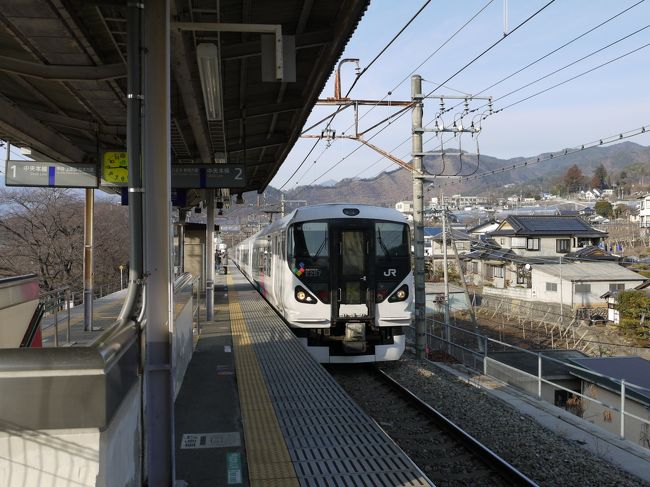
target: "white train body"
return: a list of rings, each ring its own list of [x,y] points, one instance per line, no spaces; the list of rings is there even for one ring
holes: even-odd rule
[[[413,277],[411,269],[409,229],[404,216],[395,210],[364,205],[328,204],[300,208],[237,245],[231,257],[246,276],[281,315],[316,359],[323,363],[359,363],[398,360],[405,349],[404,327],[410,326],[413,295]]]

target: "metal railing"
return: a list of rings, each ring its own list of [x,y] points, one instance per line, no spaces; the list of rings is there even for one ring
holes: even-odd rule
[[[54,315],[54,346],[59,348],[59,314],[64,311],[66,315],[66,343],[70,345],[71,335],[71,312],[70,314],[72,294],[68,285],[61,288],[40,294],[39,298],[39,302],[45,314]],[[41,331],[45,331],[44,330],[41,322]]]
[[[529,395],[544,401],[541,387],[545,384],[553,389],[566,392],[567,396],[573,398],[571,407],[564,408],[580,417],[585,410],[585,401],[603,407],[603,416],[609,418],[609,423],[614,421],[612,411],[619,414],[619,435],[621,439],[626,439],[625,425],[628,418],[638,421],[642,430],[650,431],[650,421],[630,412],[626,406],[630,396],[636,396],[637,403],[645,397],[650,397],[650,389],[622,380],[616,379],[562,360],[556,359],[542,352],[533,352],[487,336],[452,325],[447,330],[444,322],[438,321],[432,318],[427,318],[427,352],[438,351],[452,357],[469,368],[485,375],[507,383]],[[611,404],[590,395],[570,389],[554,381],[544,378],[543,367],[545,363],[558,364],[577,378],[589,377],[582,382],[598,381],[602,384],[606,384],[606,389],[621,398],[618,404]],[[533,374],[500,361],[489,353],[512,351],[533,356],[537,363],[537,373]],[[642,441],[643,432],[638,443],[650,449],[650,437]],[[410,330],[410,338],[412,343],[415,331],[411,325]]]

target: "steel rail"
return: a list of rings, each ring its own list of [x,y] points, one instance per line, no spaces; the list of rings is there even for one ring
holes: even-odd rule
[[[408,389],[401,385],[381,369],[375,368],[376,373],[385,381],[399,391],[412,402],[425,411],[436,423],[461,442],[467,448],[477,455],[480,459],[490,467],[494,468],[504,479],[510,482],[514,485],[522,486],[539,487],[539,485],[525,475],[465,431],[463,430],[437,410],[422,400],[416,395]]]

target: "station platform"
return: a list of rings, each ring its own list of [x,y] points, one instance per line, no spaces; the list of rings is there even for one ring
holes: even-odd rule
[[[84,331],[84,304],[71,307],[69,321],[67,310],[62,310],[55,315],[51,314],[43,318],[41,322],[42,342],[44,347],[53,347],[58,340],[59,346],[85,346],[90,344],[103,334],[106,329],[114,323],[121,309],[127,293],[127,288],[107,295],[93,301],[93,330]]]
[[[231,266],[229,276],[219,275],[215,284],[215,320],[202,324],[195,351],[175,404],[176,468],[177,486],[230,485],[279,486],[432,486],[426,477],[380,428],[357,407],[320,364],[313,360],[284,323],[236,269]]]

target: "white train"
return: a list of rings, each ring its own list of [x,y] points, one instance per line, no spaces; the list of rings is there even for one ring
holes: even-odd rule
[[[404,327],[409,326],[411,321],[413,293],[413,279],[410,254],[409,229],[404,216],[395,210],[364,205],[328,204],[300,208],[237,245],[232,258],[246,276],[281,315],[314,357],[321,363],[356,363],[398,360],[405,349]]]

